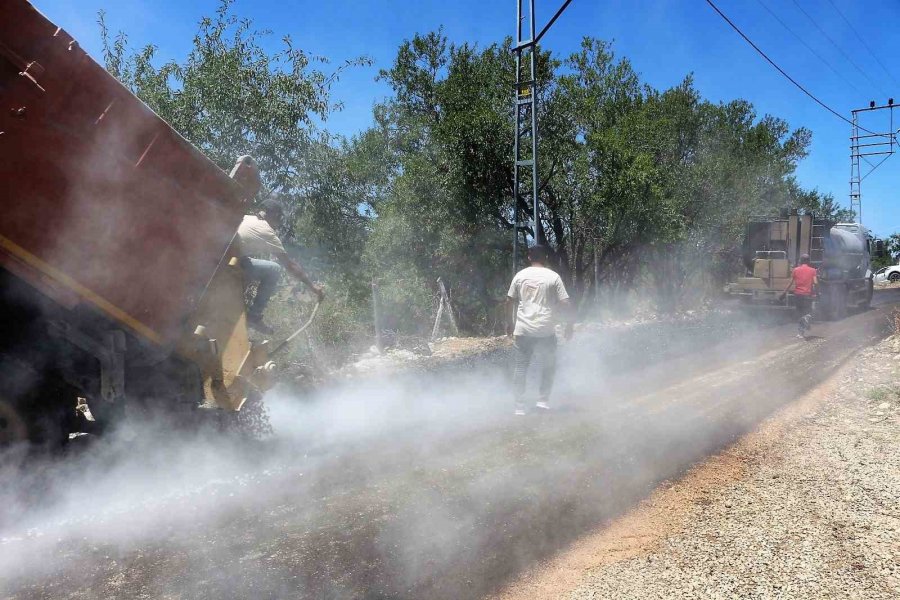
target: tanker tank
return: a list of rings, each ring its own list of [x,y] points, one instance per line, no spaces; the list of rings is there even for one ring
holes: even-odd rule
[[[823,278],[829,279],[865,277],[869,267],[868,240],[868,231],[859,224],[838,224],[831,228],[825,246],[823,269]]]

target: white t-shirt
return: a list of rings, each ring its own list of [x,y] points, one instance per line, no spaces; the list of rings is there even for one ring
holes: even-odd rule
[[[518,305],[514,336],[547,337],[555,335],[556,318],[554,313],[561,300],[568,300],[569,296],[559,275],[551,269],[543,267],[528,267],[515,274],[508,292],[508,297],[518,301]]]
[[[282,243],[273,229],[265,220],[253,215],[246,215],[238,229],[238,234],[241,250],[241,256],[250,257],[267,257],[273,254],[282,254],[286,253]]]

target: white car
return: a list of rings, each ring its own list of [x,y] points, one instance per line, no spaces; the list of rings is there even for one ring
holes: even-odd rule
[[[900,281],[900,265],[895,265],[891,266],[885,267],[876,272],[873,277],[873,282],[877,284],[881,283],[894,282]]]

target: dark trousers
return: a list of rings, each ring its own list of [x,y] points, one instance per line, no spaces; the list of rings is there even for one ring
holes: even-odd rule
[[[810,328],[812,317],[812,308],[813,300],[812,296],[802,295],[795,295],[794,302],[797,311],[798,319],[798,330],[799,334],[804,335]]]
[[[514,363],[513,386],[515,400],[517,404],[521,404],[525,392],[527,372],[534,355],[538,355],[540,371],[539,401],[547,401],[553,385],[556,367],[556,355],[557,341],[555,335],[544,337],[514,336]]]

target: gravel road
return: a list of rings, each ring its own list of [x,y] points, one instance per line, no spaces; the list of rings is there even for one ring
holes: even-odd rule
[[[741,445],[741,459],[751,464],[743,478],[722,488],[709,502],[696,504],[683,530],[665,540],[652,552],[594,570],[568,598],[575,600],[594,598],[636,599],[659,598],[855,598],[871,600],[900,598],[900,376],[900,340],[893,338],[860,354],[827,396],[777,440],[760,437]]]
[[[726,323],[669,339],[644,331],[636,343],[625,334],[610,337],[632,354],[629,360],[601,337],[563,348],[556,412],[513,420],[503,377],[477,370],[396,381],[374,381],[334,390],[310,405],[284,399],[273,407],[277,438],[253,448],[216,440],[134,439],[125,447],[105,442],[79,461],[54,467],[57,481],[38,505],[3,509],[16,518],[0,527],[0,598],[189,598],[456,599],[484,597],[523,572],[529,573],[592,530],[619,517],[658,488],[756,428],[761,420],[818,386],[858,351],[886,336],[889,311],[899,296],[892,290],[879,296],[880,307],[836,323],[816,325],[817,340],[796,341],[791,324],[766,328]],[[646,367],[626,370],[621,365],[639,364],[646,357]]]

